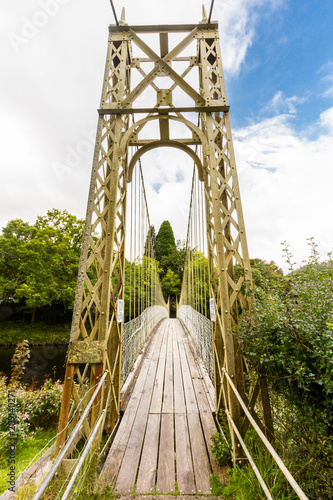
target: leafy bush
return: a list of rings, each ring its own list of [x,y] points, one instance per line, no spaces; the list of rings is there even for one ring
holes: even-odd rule
[[[48,379],[40,389],[33,391],[20,387],[14,388],[15,400],[16,425],[15,436],[18,445],[25,443],[28,438],[40,428],[47,430],[57,426],[60,409],[62,394],[62,386],[59,382],[53,383]],[[8,422],[8,392],[9,388],[6,385],[6,377],[0,377],[0,448],[6,445],[9,437]]]
[[[311,256],[301,269],[295,270],[288,246],[284,250],[291,270],[287,277],[269,282],[255,278],[258,285],[254,285],[255,306],[251,312],[243,314],[239,334],[246,356],[253,368],[264,367],[268,377],[274,412],[277,441],[284,459],[300,484],[311,499],[333,499],[333,443],[332,439],[333,421],[333,264],[331,256],[324,262],[320,262],[315,242],[310,238]]]

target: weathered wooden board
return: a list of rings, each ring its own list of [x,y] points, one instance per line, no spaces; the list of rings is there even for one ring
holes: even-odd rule
[[[161,426],[160,441],[158,465],[156,493],[173,493],[175,490],[175,467],[174,444],[174,418],[173,414],[164,413],[161,418]]]
[[[146,379],[150,363],[150,360],[144,360],[136,383],[128,405],[120,423],[119,427],[110,450],[103,467],[99,480],[99,484],[111,486],[113,483],[118,473],[133,425],[143,389]]]
[[[166,346],[168,333],[168,329],[166,326],[160,333],[160,330],[157,334],[161,336],[161,346],[156,375],[154,384],[154,388],[152,398],[150,409],[150,413],[161,413],[162,402],[164,383],[165,368],[166,360]],[[168,324],[166,321],[164,323]]]
[[[176,459],[177,481],[178,487],[180,494],[195,494],[195,487],[190,444],[187,421],[186,414],[175,414],[175,425],[176,447]]]
[[[157,465],[157,461],[159,442],[160,424],[161,414],[149,414],[142,454],[136,486],[136,493],[149,493],[153,492],[155,484]]]
[[[120,423],[119,427],[110,450],[103,467],[99,480],[100,484],[111,486],[117,476],[130,435],[146,381],[150,364],[150,359],[143,359],[142,366],[125,412]],[[158,344],[159,339],[157,335],[155,335],[151,342],[152,348],[155,349]]]
[[[183,344],[181,340],[182,339],[178,339],[179,351],[181,362],[182,371],[184,388],[185,396],[186,407],[187,413],[197,413],[199,412],[197,404],[194,390],[191,376]]]
[[[207,494],[211,493],[209,477],[212,469],[221,477],[221,470],[213,458],[210,450],[211,436],[216,430],[213,416],[201,370],[188,343],[188,340],[178,320],[164,320],[156,332],[143,361],[139,375],[100,477],[100,483],[110,485],[115,484],[114,494],[131,494],[136,483],[136,494],[153,494],[155,487],[157,494],[175,493],[175,480],[181,494]]]
[[[164,386],[163,402],[162,409],[162,413],[173,413],[173,329],[171,324],[169,329],[167,347],[167,353],[165,373]]]
[[[127,445],[116,483],[115,490],[116,493],[131,493],[134,486],[144,438],[148,417],[148,413],[150,405],[152,393],[155,377],[157,364],[156,360],[151,359],[149,369],[136,416]]]
[[[209,477],[210,477],[211,471],[206,449],[205,440],[202,432],[199,415],[191,413],[187,415],[192,454],[196,485],[199,494],[207,494],[211,493],[211,489]]]

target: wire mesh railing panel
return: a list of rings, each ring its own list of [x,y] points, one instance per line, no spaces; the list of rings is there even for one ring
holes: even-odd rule
[[[212,338],[211,321],[203,315],[188,305],[182,305],[178,311],[178,318],[182,320],[186,326],[195,344],[197,352],[204,364],[211,380],[214,381],[213,368]]]
[[[139,354],[145,344],[156,326],[162,319],[168,317],[168,313],[165,307],[156,305],[146,308],[140,316],[124,324],[123,337],[122,360],[121,387],[123,385],[132,369]]]

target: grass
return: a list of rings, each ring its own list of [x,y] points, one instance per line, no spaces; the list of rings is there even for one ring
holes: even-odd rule
[[[210,477],[211,489],[212,487],[211,495],[214,496],[222,496],[224,491],[224,487],[222,485],[218,477],[215,473],[212,473]]]
[[[37,433],[29,438],[27,445],[19,445],[16,454],[16,479],[25,470],[40,450],[41,451],[54,436],[55,436],[56,430],[52,429],[47,431],[41,430]],[[2,454],[0,460],[0,495],[8,488],[7,482],[8,466],[6,454]]]
[[[30,345],[43,344],[49,343],[54,344],[66,344],[69,340],[70,326],[61,324],[57,325],[48,325],[44,323],[36,323],[32,324],[21,321],[0,321],[0,344],[16,344],[24,340],[28,340]]]

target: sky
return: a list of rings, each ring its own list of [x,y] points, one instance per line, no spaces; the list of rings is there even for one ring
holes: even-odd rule
[[[314,237],[323,258],[333,249],[332,211],[333,199],[333,2],[329,0],[215,0],[212,19],[218,22],[234,143],[250,256],[275,262],[286,270],[281,243],[287,240],[298,266],[309,254],[307,238]],[[52,208],[65,209],[79,217],[85,216],[107,43],[108,25],[114,22],[109,0],[2,0],[0,23],[1,42],[0,47],[1,74],[0,83],[0,227],[4,227],[10,219],[20,218],[31,223]],[[157,229],[164,219],[171,222],[177,239],[185,240],[193,163],[184,153],[171,149],[158,149],[145,154],[142,158],[151,222]],[[165,1],[153,0],[113,0],[119,17],[124,6],[128,24],[196,23],[202,19],[202,0]],[[210,0],[205,0],[206,9],[209,10]]]

